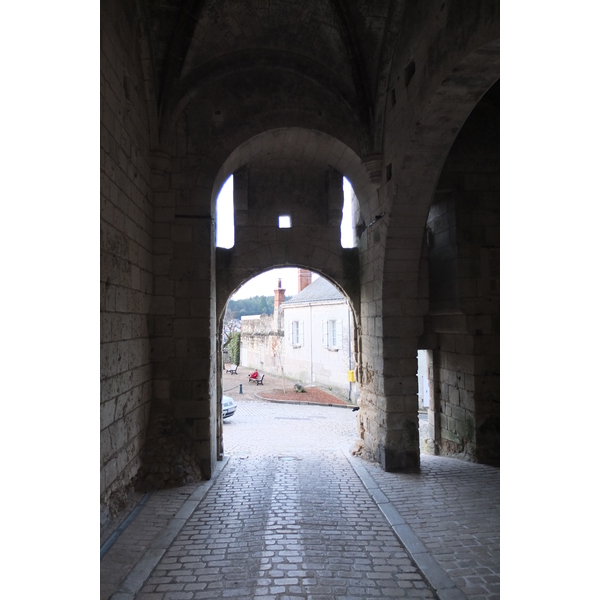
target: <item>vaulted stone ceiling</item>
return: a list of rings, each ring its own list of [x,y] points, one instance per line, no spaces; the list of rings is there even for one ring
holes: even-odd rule
[[[307,127],[331,133],[362,156],[380,152],[381,136],[378,125],[382,120],[389,69],[405,2],[390,0],[311,0],[305,1],[275,0],[140,0],[150,42],[159,115],[168,119],[189,106],[189,121],[203,121],[205,136],[207,121],[219,130],[220,140],[232,136],[231,142],[237,144],[266,129],[281,127]]]

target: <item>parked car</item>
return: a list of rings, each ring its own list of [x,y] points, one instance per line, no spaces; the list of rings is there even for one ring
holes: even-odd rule
[[[232,398],[223,394],[222,403],[223,419],[229,418],[229,417],[233,416],[236,410],[237,406]]]

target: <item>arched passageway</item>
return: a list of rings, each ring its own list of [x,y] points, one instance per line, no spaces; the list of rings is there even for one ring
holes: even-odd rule
[[[443,167],[427,217],[427,239],[422,258],[427,264],[429,287],[429,310],[422,342],[431,353],[430,386],[434,392],[430,409],[430,427],[437,453],[464,456],[476,461],[491,464],[499,464],[500,324],[500,201],[499,110],[500,82],[496,82],[486,93],[471,113],[454,142]]]
[[[180,445],[171,452],[172,473],[183,464],[183,478],[198,473],[210,479],[218,459],[219,317],[231,292],[261,270],[293,264],[316,271],[345,290],[354,307],[359,334],[356,352],[365,452],[389,470],[418,468],[416,350],[430,347],[448,366],[446,377],[459,377],[458,332],[453,333],[454,352],[446,344],[447,316],[434,307],[439,295],[438,258],[427,251],[433,223],[429,208],[437,206],[444,164],[468,116],[499,75],[499,2],[465,4],[457,0],[435,4],[360,1],[292,3],[283,11],[277,1],[266,7],[254,2],[236,3],[126,0],[102,2],[102,355],[101,440],[102,505],[107,507],[135,484],[152,458],[171,445],[158,435],[167,421]],[[475,383],[474,436],[452,442],[449,428],[440,452],[467,454],[474,460],[487,460],[495,451],[496,378],[486,378],[497,344],[493,310],[481,317],[469,303],[460,305],[460,318],[473,327],[471,359]],[[224,180],[233,172],[237,243],[230,249],[215,248],[215,198]],[[356,248],[341,248],[339,237],[343,176],[352,183],[359,203],[354,217]],[[455,283],[461,289],[479,285],[481,277],[463,260]],[[443,406],[459,415],[461,407],[449,386]],[[291,216],[291,228],[278,228],[280,215]],[[478,261],[493,271],[493,251]],[[433,419],[435,428],[450,416],[443,409]],[[477,232],[477,225],[458,230]]]
[[[429,324],[455,319],[468,320],[472,307],[454,306],[449,310],[431,302],[431,290],[437,295],[440,281],[431,279],[427,249],[434,241],[434,232],[427,217],[435,203],[437,182],[444,186],[443,167],[457,136],[472,111],[481,104],[488,104],[482,97],[499,78],[499,56],[497,40],[479,48],[475,48],[456,65],[449,65],[449,73],[432,95],[431,100],[414,125],[410,138],[397,131],[397,138],[391,136],[390,146],[399,146],[399,152],[388,166],[389,179],[380,188],[382,218],[368,229],[370,254],[382,261],[382,279],[369,273],[378,282],[377,293],[362,303],[363,316],[367,311],[371,316],[363,319],[363,333],[371,320],[373,324],[363,339],[363,347],[378,348],[363,365],[364,371],[361,375],[363,407],[360,416],[365,433],[366,446],[386,469],[417,469],[419,464],[417,408],[418,404],[417,351],[423,348],[440,349]],[[461,406],[452,402],[454,417],[438,412],[432,417],[432,437],[438,441],[438,449],[450,454],[474,457],[469,450],[474,434],[465,432],[475,426],[471,414],[464,409],[467,404],[474,410],[472,398]],[[498,200],[499,140],[497,127],[481,133],[495,166],[480,165],[474,152],[470,154],[471,161],[461,167],[469,175],[460,182],[468,187],[478,178],[491,182],[489,189],[474,191],[486,193]],[[465,381],[464,367],[453,358],[445,367],[444,382],[436,381],[436,395],[458,395],[458,388],[449,389],[447,381]],[[444,287],[467,286],[464,273],[446,269]],[[478,221],[469,221],[462,224],[463,235],[470,237],[482,225]],[[500,405],[494,405],[489,426],[496,432]],[[487,107],[488,119],[498,119],[499,107]],[[439,424],[444,420],[447,442],[441,443]],[[476,286],[476,273],[473,266],[468,275],[471,287]],[[498,337],[489,340],[492,347],[499,348]],[[499,394],[499,385],[489,382]],[[363,290],[368,282],[364,277],[361,284]],[[441,333],[448,324],[441,324]],[[498,439],[491,443],[498,447]]]

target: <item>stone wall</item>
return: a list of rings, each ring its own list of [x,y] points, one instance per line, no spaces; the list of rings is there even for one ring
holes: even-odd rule
[[[103,521],[109,518],[110,512],[120,507],[139,471],[152,392],[150,347],[148,321],[153,289],[152,232],[153,207],[150,185],[149,151],[150,139],[138,25],[133,2],[102,2],[101,35],[101,224],[101,284],[101,400],[100,409],[101,431],[101,515]]]
[[[264,8],[267,37],[250,27],[244,36],[228,36],[234,5],[206,13],[203,4],[158,3],[106,0],[102,2],[101,107],[101,311],[102,346],[101,451],[102,502],[107,505],[130,487],[140,469],[143,444],[150,464],[166,444],[182,442],[171,454],[174,463],[199,461],[185,476],[211,477],[220,454],[221,357],[218,324],[230,295],[256,274],[281,265],[308,268],[332,280],[348,295],[356,318],[356,353],[362,405],[359,414],[365,445],[386,469],[419,467],[416,358],[418,348],[433,349],[438,385],[437,431],[444,414],[445,452],[461,452],[474,442],[478,459],[498,449],[498,207],[496,139],[483,149],[477,142],[491,133],[485,117],[449,151],[472,110],[499,75],[499,2],[391,3],[381,19],[363,19],[338,3],[307,3],[301,10],[314,33],[330,44],[326,53],[287,27],[276,7]],[[235,243],[233,249],[214,249],[215,202],[221,182],[234,173]],[[428,263],[424,245],[428,213],[439,180],[434,206],[454,219],[445,246],[440,222],[430,222],[440,246],[454,252],[443,266],[441,254]],[[352,183],[360,208],[354,212],[358,247],[341,249],[342,175]],[[458,443],[450,434],[459,422],[470,426]],[[277,215],[291,214],[292,229],[279,229]],[[446,316],[462,317],[461,323],[445,323]]]
[[[360,271],[361,291],[361,306],[360,333],[358,340],[357,366],[358,364],[357,380],[360,385],[360,410],[358,414],[358,429],[364,444],[364,455],[369,458],[375,458],[381,443],[385,436],[385,421],[382,417],[384,408],[382,400],[383,392],[380,378],[376,376],[383,371],[383,352],[382,283],[385,243],[385,233],[384,220],[379,220],[360,235],[358,242],[361,261]]]
[[[429,288],[423,254],[428,212],[446,159],[458,132],[485,91],[497,80],[499,71],[497,45],[497,6],[483,2],[464,10],[464,3],[446,2],[439,5],[420,3],[406,3],[398,30],[386,88],[380,99],[380,115],[384,123],[379,172],[381,179],[377,193],[368,196],[370,219],[359,243],[361,266],[361,408],[359,416],[366,452],[374,456],[386,470],[419,469],[417,350],[430,347],[422,343],[429,306]]]
[[[359,160],[349,149],[329,144],[331,140],[321,134],[293,130],[269,132],[256,141],[240,147],[238,161],[250,155],[247,164],[234,172],[235,245],[230,249],[217,249],[217,310],[223,310],[228,297],[242,284],[267,269],[283,266],[298,266],[323,274],[343,288],[356,309],[360,302],[358,278],[358,252],[356,248],[341,248],[340,231],[343,203],[342,175],[337,169]],[[277,219],[280,214],[291,214],[292,228],[279,229]],[[267,154],[264,149],[284,141],[288,143]]]
[[[240,359],[240,366],[258,370],[261,374],[265,373],[273,375],[280,374],[279,353],[282,349],[283,339],[283,333],[275,330],[273,315],[255,316],[257,317],[242,317]]]
[[[499,401],[500,395],[499,372],[499,241],[499,84],[496,84],[481,101],[461,131],[448,157],[428,219],[430,235],[429,261],[431,316],[430,325],[437,335],[437,347],[434,353],[432,380],[435,401],[431,411],[432,433],[436,426],[438,449],[443,454],[460,455],[479,462],[496,463],[499,459]]]

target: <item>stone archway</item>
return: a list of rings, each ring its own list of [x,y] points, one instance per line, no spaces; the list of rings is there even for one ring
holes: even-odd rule
[[[429,293],[429,309],[422,342],[431,350],[432,361],[431,376],[434,392],[433,403],[429,410],[430,429],[435,432],[435,449],[438,454],[458,456],[490,464],[499,463],[500,341],[499,319],[500,315],[500,86],[499,80],[478,103],[461,129],[446,159],[428,214],[427,231],[428,242],[422,255],[428,271]]]
[[[372,185],[358,156],[338,141],[320,132],[293,128],[266,132],[241,145],[223,164],[213,186],[213,204],[226,177],[233,171],[234,184],[235,244],[231,249],[216,248],[216,313],[219,317],[218,332],[222,325],[222,316],[227,300],[236,289],[256,275],[271,268],[294,266],[317,272],[342,290],[349,300],[354,315],[355,331],[360,333],[360,273],[358,248],[342,248],[340,238],[343,198],[342,172],[351,181],[360,206],[359,215],[354,218],[363,222],[369,215],[367,200],[372,191]],[[281,211],[292,214],[291,229],[278,229],[277,216]],[[217,382],[217,398],[221,391],[221,383]]]
[[[160,451],[162,441],[146,436],[149,411],[174,419],[206,479],[213,476],[216,460],[218,313],[230,290],[257,271],[271,266],[294,264],[318,270],[347,290],[359,314],[361,372],[365,441],[387,469],[417,465],[408,429],[412,414],[415,356],[428,312],[423,248],[429,205],[448,152],[468,114],[498,76],[499,2],[448,0],[439,3],[357,2],[324,2],[282,3],[156,2],[108,0],[102,3],[101,52],[101,308],[102,316],[101,383],[102,501],[134,484],[144,452]],[[240,242],[231,252],[216,252],[214,241],[215,195],[220,183],[232,172],[238,178]],[[358,248],[340,249],[337,229],[343,175],[351,181],[360,202]],[[295,219],[291,230],[279,231],[272,218],[283,201]],[[292,182],[293,198],[281,193],[286,176]]]
[[[370,299],[370,313],[382,315],[372,339],[362,340],[372,346],[381,343],[382,353],[373,363],[364,365],[363,409],[360,418],[365,431],[367,447],[386,470],[419,469],[420,460],[417,411],[418,407],[417,350],[421,347],[419,341],[425,332],[425,318],[429,310],[427,284],[423,274],[423,248],[426,243],[427,214],[446,158],[460,129],[485,92],[499,79],[499,42],[495,40],[469,53],[443,80],[415,124],[410,139],[402,144],[402,154],[393,159],[394,172],[382,190],[384,198],[382,217],[368,231],[370,246],[384,262],[380,293]],[[363,298],[363,311],[367,306]]]
[[[323,389],[327,388],[340,398],[343,387],[349,402],[355,402],[360,393],[354,377],[349,378],[349,372],[355,373],[360,343],[360,330],[357,311],[348,295],[340,285],[326,276],[299,265],[287,265],[286,269],[298,268],[298,293],[284,301],[285,289],[281,287],[281,278],[276,288],[278,269],[267,269],[255,275],[273,274],[274,314],[252,314],[241,317],[241,344],[238,367],[238,373],[245,368],[258,370],[263,375],[286,379]],[[219,400],[225,392],[223,378],[225,366],[221,343],[228,303],[236,292],[242,288],[243,284],[231,291],[219,316],[217,359],[221,376],[217,378],[217,395]],[[329,324],[333,318],[336,322],[337,341],[323,345],[323,323]],[[220,460],[223,455],[223,437],[222,418],[217,423],[217,444]],[[294,329],[291,323],[300,320],[302,326],[300,338],[294,343],[291,333]],[[271,289],[265,288],[265,296],[271,295]],[[307,297],[303,299],[300,293],[305,291]],[[314,281],[312,275],[318,275]]]
[[[216,280],[217,292],[217,314],[221,311],[230,292],[265,269],[293,265],[304,267],[324,275],[344,289],[358,311],[360,303],[358,248],[341,248],[339,231],[343,202],[342,175],[348,178],[358,199],[360,214],[355,217],[356,225],[372,218],[368,202],[374,188],[359,157],[342,143],[321,132],[292,128],[265,132],[241,145],[222,165],[213,185],[213,205],[225,178],[234,173],[234,203],[236,242],[232,249],[217,248]],[[293,213],[292,228],[287,230],[278,229],[276,218],[279,210]]]

